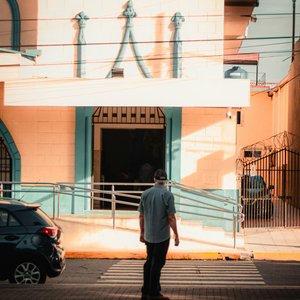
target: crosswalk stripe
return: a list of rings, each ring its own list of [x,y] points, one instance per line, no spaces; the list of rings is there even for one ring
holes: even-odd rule
[[[182,261],[168,261],[162,271],[161,280],[161,284],[166,285],[186,286],[197,285],[264,285],[265,283],[260,273],[253,262],[217,262]],[[121,260],[109,268],[105,273],[100,276],[98,283],[104,285],[113,285],[117,284],[124,285],[141,285],[143,281],[143,269],[144,261]]]
[[[210,274],[201,274],[201,277],[206,278],[228,278],[226,277],[236,278],[234,277],[240,278],[245,277],[250,279],[253,278],[261,278],[260,274],[249,274],[251,275],[245,274],[231,274],[213,275],[213,276]],[[144,274],[141,272],[139,273],[128,273],[123,275],[113,274],[106,274],[101,276],[101,278],[119,278],[126,277],[124,278],[137,276],[139,277]],[[163,277],[166,278],[170,278],[179,277],[184,279],[187,278],[195,278],[195,274],[176,274],[171,276],[167,276],[169,275],[163,273]]]

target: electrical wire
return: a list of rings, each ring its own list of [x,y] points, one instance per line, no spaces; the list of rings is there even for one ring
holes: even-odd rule
[[[267,88],[263,90],[255,93],[251,95],[252,97],[262,93],[269,92],[270,90],[270,88]],[[299,73],[290,79],[286,81],[285,81],[284,85],[285,85],[290,82],[294,80],[300,76],[300,73]]]
[[[236,41],[246,41],[267,40],[290,39],[292,39],[292,36],[266,36],[262,37],[256,37],[248,38],[246,37],[228,38],[202,39],[191,39],[181,40],[182,43],[186,43],[209,42],[213,42]],[[177,43],[176,41],[166,40],[159,40],[153,41],[147,40],[149,41],[139,41],[131,42],[133,41],[123,42],[115,42],[111,41],[105,42],[91,42],[84,44],[85,46],[108,45],[122,45],[127,44],[131,45],[148,44],[161,44],[166,43],[170,44]],[[78,46],[83,44],[75,43],[59,43],[55,44],[25,44],[19,45],[24,48],[28,47],[56,47],[63,46],[61,47],[72,46]],[[0,45],[0,48],[7,48],[11,47],[11,45]],[[295,38],[300,38],[298,34]]]
[[[166,56],[160,56],[163,54],[157,54],[153,57],[138,58],[134,57],[121,59],[123,63],[143,61],[161,61],[166,60],[168,61],[177,58],[172,55]],[[228,56],[236,56],[250,54],[254,53],[237,53],[235,54],[230,54],[226,55],[220,54],[210,54],[188,55],[179,57],[184,60],[184,59],[205,58],[220,58]],[[77,65],[83,63],[75,60],[73,61],[64,61],[49,63],[39,63],[35,66],[48,66],[71,65]],[[96,60],[85,60],[84,64],[111,64],[115,62],[115,60],[111,58],[106,59]],[[274,50],[275,51],[266,51],[260,52],[261,55],[272,54],[279,54],[284,55],[292,53],[292,50],[282,50],[278,51]],[[21,67],[32,67],[32,65],[25,65]],[[296,50],[295,53],[296,54],[300,53],[300,50]],[[278,57],[276,56],[269,56],[266,58],[273,57]],[[0,66],[1,67],[8,67],[6,66]]]
[[[185,18],[205,18],[214,17],[212,18],[219,17],[236,17],[249,18],[252,16],[258,17],[265,16],[272,16],[276,17],[281,16],[286,16],[288,17],[293,15],[293,13],[287,12],[283,12],[279,13],[253,13],[252,15],[242,14],[234,14],[230,13],[220,14],[202,14],[188,15],[184,15]],[[0,22],[24,22],[31,21],[29,22],[36,21],[67,21],[78,20],[75,18],[23,18],[19,19],[0,19]],[[167,18],[170,19],[175,15],[158,15],[154,16],[146,15],[139,15],[134,18],[137,19],[163,19]],[[89,17],[89,20],[96,20],[119,19],[127,19],[127,17],[122,15],[118,15],[120,16],[109,16],[93,17]],[[300,13],[296,13],[295,16],[300,15]]]

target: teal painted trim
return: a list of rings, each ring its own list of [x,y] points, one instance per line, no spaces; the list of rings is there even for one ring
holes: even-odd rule
[[[86,66],[85,51],[85,47],[86,43],[85,39],[84,30],[89,19],[89,17],[82,11],[75,17],[78,21],[79,30],[78,37],[78,42],[77,51],[78,49],[77,56],[77,77],[84,77],[86,73],[85,64]]]
[[[21,181],[21,157],[17,147],[12,137],[4,123],[0,118],[0,134],[4,140],[10,155],[12,159],[12,181],[19,182]]]
[[[142,56],[140,55],[137,47],[137,43],[135,38],[134,35],[133,31],[131,31],[130,34],[130,38],[132,42],[132,45],[133,49],[136,59],[137,62],[141,71],[142,71],[145,78],[150,78],[152,77],[145,64],[144,63]]]
[[[93,108],[87,107],[76,107],[76,125],[75,148],[75,180],[79,183],[84,182],[88,183],[91,182],[92,164],[92,120]],[[77,60],[77,77],[81,78],[86,75],[86,71],[85,67],[86,63],[85,56],[85,48],[86,42],[84,32],[89,17],[82,11],[75,17],[78,21],[79,31],[78,35]],[[90,210],[90,201],[86,198],[71,196],[71,213],[77,213],[86,210]],[[91,186],[87,184],[86,188]]]
[[[75,182],[90,182],[91,174],[91,168],[92,164],[91,160],[92,156],[92,121],[93,107],[76,107],[76,123],[75,146]]]
[[[91,181],[92,171],[92,123],[93,107],[76,107],[76,122],[75,145],[75,182],[81,183],[85,183],[88,185],[85,187],[89,187]],[[84,200],[75,198],[72,199],[73,210],[72,208],[72,213],[77,213],[78,210],[81,211],[84,209],[89,210],[90,208],[90,202],[86,199]]]
[[[164,111],[166,119],[166,170],[168,174],[169,179],[177,182],[181,182],[181,138],[182,116],[182,108],[164,108]]]
[[[173,16],[171,20],[174,24],[175,28],[175,31],[173,39],[173,77],[176,78],[181,78],[182,76],[182,41],[180,36],[180,32],[182,25],[182,24],[185,20],[185,19],[181,14],[180,12],[176,12],[174,16]]]
[[[21,21],[19,8],[18,4],[16,0],[7,0],[7,1],[10,6],[12,17],[12,48],[17,51],[20,51],[20,41],[21,25]]]
[[[127,19],[126,24],[126,28],[124,33],[120,49],[117,57],[114,63],[112,68],[107,75],[106,78],[111,78],[112,76],[112,69],[117,68],[121,65],[121,63],[123,60],[125,51],[130,41],[132,46],[136,61],[137,61],[138,65],[144,76],[144,77],[148,78],[152,78],[152,77],[145,64],[144,63],[142,56],[140,55],[137,47],[137,43],[134,35],[133,28],[133,18],[137,16],[136,12],[134,11],[133,6],[132,0],[129,0],[127,6],[126,10],[123,13],[123,17],[124,15]]]
[[[3,53],[16,53],[21,54],[21,56],[33,61],[35,61],[36,57],[41,55],[42,51],[37,49],[26,49],[25,52],[15,51],[17,50],[12,50],[8,49],[0,48],[0,52]]]
[[[25,52],[21,52],[21,55],[26,58],[31,60],[35,61],[36,57],[41,55],[42,53],[42,51],[38,49],[26,49]]]
[[[122,45],[120,49],[117,57],[112,68],[106,77],[109,78],[113,77],[112,76],[112,69],[117,68],[119,68],[123,59],[126,48],[124,45],[129,42],[129,36],[130,32],[126,29],[124,34],[123,37],[121,45]]]

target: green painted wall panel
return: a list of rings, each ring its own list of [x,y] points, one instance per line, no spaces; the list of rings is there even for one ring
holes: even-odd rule
[[[76,121],[75,144],[75,183],[87,183],[86,187],[89,188],[91,180],[92,170],[92,123],[93,107],[76,107]],[[72,209],[73,213],[81,213],[85,210],[90,210],[90,201],[87,200],[83,201],[75,201]]]
[[[199,213],[207,216],[197,216],[192,214],[184,213],[178,213],[182,218],[188,220],[198,220],[205,226],[221,227],[226,231],[232,231],[233,226],[232,217],[233,205],[227,203],[216,201],[212,199],[204,197],[200,197],[177,189],[172,189],[172,193],[180,194],[182,197],[178,202],[178,199],[175,201],[180,204],[178,206],[177,204],[178,210],[183,210],[186,212],[195,213]],[[233,199],[235,203],[238,203],[238,190],[207,190],[206,191]],[[226,209],[229,213],[212,209],[207,209],[211,203],[216,207],[220,209]],[[230,220],[217,219],[213,217],[220,217],[225,218]],[[193,205],[193,207],[186,206],[183,204],[189,205]],[[202,201],[197,203],[193,200]],[[191,199],[187,199],[183,197],[192,198]]]
[[[164,111],[166,119],[166,170],[168,174],[169,179],[177,182],[181,182],[181,170],[180,166],[181,162],[181,143],[182,109],[180,108],[164,108]]]

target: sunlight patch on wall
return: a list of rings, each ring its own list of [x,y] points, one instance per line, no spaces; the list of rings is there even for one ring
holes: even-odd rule
[[[235,188],[236,184],[235,175],[236,143],[236,131],[235,120],[231,119],[226,119],[224,114],[220,114],[220,109],[215,109],[219,111],[219,115],[204,116],[203,118],[199,117],[193,121],[193,114],[189,114],[189,121],[183,124],[182,137],[182,155],[184,162],[181,167],[182,173],[181,173],[184,183],[190,185],[201,188],[211,189],[230,188]]]

